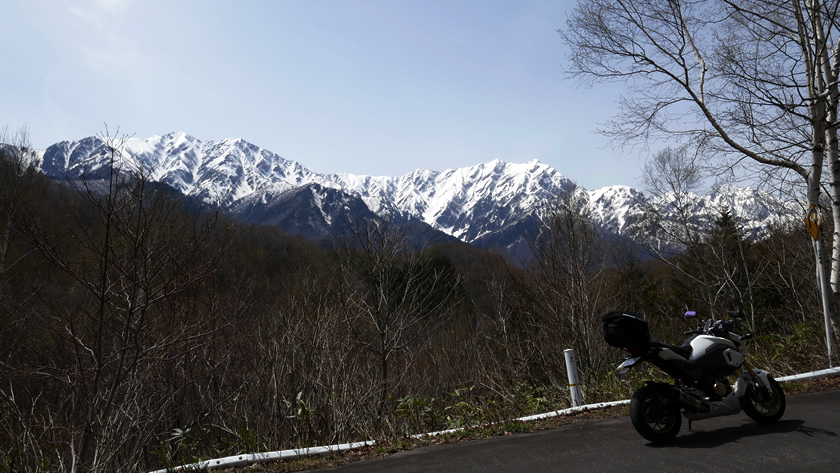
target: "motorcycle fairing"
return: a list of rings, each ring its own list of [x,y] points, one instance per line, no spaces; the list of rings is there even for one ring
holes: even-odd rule
[[[738,399],[746,394],[746,389],[753,382],[753,378],[748,369],[744,370],[736,381],[733,391],[722,401],[711,402],[709,412],[694,412],[683,410],[683,416],[689,420],[699,420],[726,415],[735,414],[741,411]],[[768,377],[770,373],[766,371],[758,369],[752,369],[761,384],[771,390],[771,386]]]
[[[715,401],[710,403],[709,411],[705,412],[694,412],[683,410],[683,416],[690,421],[697,420],[701,420],[720,416],[736,414],[741,410],[738,397],[734,392],[728,395],[723,401]]]
[[[724,350],[723,354],[724,358],[729,366],[736,368],[740,366],[744,363],[745,359],[741,352],[732,348]]]
[[[729,348],[735,349],[736,347],[734,343],[728,339],[706,335],[698,335],[692,339],[690,343],[692,350],[690,360],[695,361],[701,358],[713,349],[722,345],[723,345]]]
[[[744,395],[748,386],[753,383],[753,376],[751,375],[749,370],[744,370],[741,375],[736,381],[734,388],[734,393],[738,398]],[[764,370],[758,369],[753,369],[752,371],[757,377],[760,383],[768,390],[772,390],[772,387],[769,381],[768,377],[770,373]]]

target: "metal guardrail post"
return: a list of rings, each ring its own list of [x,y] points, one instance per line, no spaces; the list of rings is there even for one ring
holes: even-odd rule
[[[570,392],[572,403],[572,407],[576,407],[583,404],[582,394],[578,382],[578,374],[574,349],[566,349],[564,352],[569,382]]]

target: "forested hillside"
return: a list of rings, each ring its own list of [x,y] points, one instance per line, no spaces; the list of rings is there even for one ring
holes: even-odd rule
[[[626,398],[631,385],[612,374],[623,353],[603,343],[600,316],[612,310],[629,310],[646,316],[657,340],[681,342],[684,311],[692,308],[705,318],[742,307],[757,338],[752,347],[757,364],[782,374],[826,366],[820,301],[815,283],[812,250],[803,226],[773,228],[762,241],[748,241],[726,209],[678,258],[641,263],[615,240],[598,232],[584,204],[570,194],[556,198],[539,231],[525,236],[535,261],[523,269],[494,253],[456,242],[415,250],[406,227],[346,215],[348,231],[325,248],[275,227],[245,225],[217,211],[196,211],[169,189],[153,185],[147,178],[112,165],[106,173],[63,183],[37,173],[24,148],[2,147],[0,182],[0,471],[116,471],[145,470],[230,454],[387,437],[515,417],[569,405],[563,349],[575,348],[586,402]]]

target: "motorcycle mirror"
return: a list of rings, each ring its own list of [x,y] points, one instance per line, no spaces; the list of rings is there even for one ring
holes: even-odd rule
[[[695,311],[687,311],[686,313],[685,311],[684,318],[687,320],[689,320],[693,318],[697,315]]]

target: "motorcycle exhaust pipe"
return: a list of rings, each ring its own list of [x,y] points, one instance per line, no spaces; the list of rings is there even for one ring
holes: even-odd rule
[[[685,392],[676,388],[674,388],[678,393],[678,401],[690,410],[700,413],[706,413],[710,411],[711,406],[708,402],[693,395]]]

